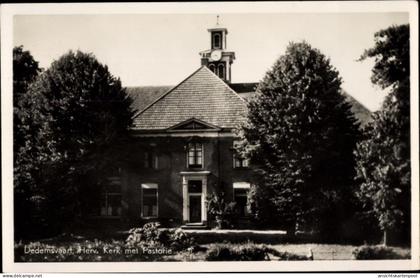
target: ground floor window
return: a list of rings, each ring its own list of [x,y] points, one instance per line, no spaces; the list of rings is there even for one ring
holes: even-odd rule
[[[113,168],[109,170],[110,175],[107,180],[102,189],[100,209],[100,216],[107,217],[117,217],[121,216],[122,210],[122,205],[121,182],[120,176],[121,168]]]
[[[234,196],[234,200],[236,204],[236,209],[239,217],[245,217],[249,215],[248,197],[248,193],[250,188],[250,184],[246,182],[236,182],[233,184]]]
[[[101,216],[121,216],[122,205],[121,207],[121,205],[122,197],[120,193],[115,193],[105,192],[103,195],[101,206]]]
[[[158,185],[156,184],[149,183],[147,184],[142,184],[142,212],[141,214],[143,218],[149,218],[158,217]]]

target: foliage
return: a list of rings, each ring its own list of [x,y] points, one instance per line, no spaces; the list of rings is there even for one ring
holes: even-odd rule
[[[236,202],[227,202],[224,197],[224,193],[222,192],[220,193],[212,193],[208,198],[207,203],[208,209],[208,213],[211,218],[217,222],[218,228],[222,228],[226,226],[231,226],[233,218],[235,215],[235,210]]]
[[[159,247],[169,247],[175,250],[182,250],[190,248],[195,246],[195,242],[194,239],[179,228],[177,229],[168,229],[160,228],[160,223],[156,222],[151,222],[146,224],[141,228],[134,228],[129,231],[129,235],[126,240],[127,245],[134,247],[140,246]]]
[[[279,261],[280,260],[309,260],[306,256],[299,255],[286,252],[280,252],[276,250],[265,245],[257,244],[250,242],[243,244],[235,244],[227,243],[211,244],[207,250],[205,259],[208,261],[257,261],[270,260],[270,253],[273,257],[277,257]]]
[[[16,104],[21,96],[27,92],[27,89],[30,83],[34,81],[41,71],[39,64],[34,58],[29,51],[24,51],[23,46],[13,47],[13,85],[14,103]]]
[[[29,51],[24,51],[22,46],[13,48],[13,83],[14,129],[14,166],[14,182],[16,193],[23,193],[24,190],[28,191],[34,177],[34,174],[38,171],[37,166],[39,164],[37,158],[38,154],[42,150],[37,146],[28,145],[28,141],[33,141],[37,140],[36,131],[32,129],[37,127],[41,129],[43,128],[39,126],[32,126],[30,129],[29,126],[25,126],[22,120],[24,114],[31,111],[25,111],[24,99],[27,97],[27,91],[30,84],[38,75],[41,71],[38,66],[38,62],[34,60]]]
[[[290,43],[285,54],[278,59],[259,84],[255,97],[248,104],[248,119],[238,134],[243,139],[236,147],[246,157],[250,158],[252,164],[256,165],[260,183],[253,192],[257,220],[267,223],[273,223],[272,219],[278,219],[290,232],[296,229],[327,230],[337,227],[342,219],[346,219],[351,211],[354,170],[354,160],[353,151],[359,134],[358,126],[340,87],[342,82],[337,71],[320,51],[311,47],[307,42]]]
[[[362,55],[359,60],[362,61],[368,58],[375,58],[375,63],[372,71],[372,75],[371,79],[373,83],[378,85],[383,88],[391,86],[397,82],[401,82],[410,76],[409,39],[409,24],[406,25],[392,26],[386,29],[381,30],[374,34],[375,46],[366,50]]]
[[[384,233],[384,242],[387,242],[386,231],[397,231],[401,232],[400,240],[409,241],[408,235],[410,230],[410,189],[411,185],[410,174],[410,92],[409,67],[409,30],[408,25],[390,27],[375,34],[375,46],[364,53],[369,57],[375,57],[375,64],[372,77],[373,82],[384,88],[390,86],[390,92],[386,97],[380,110],[374,113],[372,122],[367,125],[364,130],[364,137],[358,145],[356,150],[358,179],[361,185],[358,191],[358,197],[365,205],[365,213],[375,215],[380,228]]]
[[[382,246],[372,246],[366,245],[357,248],[353,251],[353,255],[355,259],[360,260],[378,260],[401,259],[410,259],[410,254],[408,253],[400,254],[396,252],[393,248]]]
[[[269,260],[268,253],[268,248],[263,245],[257,245],[250,243],[245,244],[213,244],[209,246],[206,255],[206,261],[258,261]]]
[[[106,66],[99,63],[92,54],[86,54],[79,51],[74,53],[70,51],[57,60],[33,82],[19,102],[20,111],[17,117],[21,124],[16,138],[24,148],[16,151],[19,161],[28,161],[28,168],[34,167],[37,176],[32,184],[37,187],[38,200],[43,200],[43,217],[49,224],[56,223],[61,223],[82,215],[82,203],[88,194],[83,194],[88,188],[99,183],[110,165],[118,165],[125,152],[121,148],[127,140],[127,129],[131,122],[132,111],[130,109],[131,102],[121,85],[120,80],[111,75]],[[21,167],[16,170],[18,175],[28,175],[26,169]],[[32,180],[31,175],[26,178]]]
[[[279,261],[284,261],[282,260],[289,261],[296,261],[309,260],[313,260],[313,258],[309,258],[308,256],[302,255],[286,252],[281,252],[274,249],[270,249],[269,252],[273,255],[277,257]]]
[[[48,130],[43,123],[47,121],[43,115],[36,114],[29,105],[32,104],[26,100],[31,98],[28,88],[41,72],[38,63],[31,54],[23,49],[23,46],[13,47],[13,122],[14,180],[14,219],[16,235],[18,237],[26,231],[28,227],[34,227],[35,223],[39,226],[44,225],[38,214],[43,198],[39,186],[39,181],[41,180],[40,169],[41,165],[48,157],[51,154],[47,145],[37,144],[45,134],[48,134]],[[32,234],[36,234],[36,229],[32,229]]]

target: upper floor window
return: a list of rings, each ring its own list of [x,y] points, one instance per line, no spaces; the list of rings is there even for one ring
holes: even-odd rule
[[[119,178],[121,175],[121,171],[122,171],[120,167],[114,166],[107,169],[108,178]]]
[[[188,154],[187,152],[188,160],[188,167],[191,168],[202,168],[203,164],[203,147],[201,143],[189,143],[188,146]]]
[[[221,37],[219,33],[215,33],[214,35],[213,33],[213,48],[221,48]]]
[[[249,167],[249,161],[250,160],[239,157],[237,154],[234,154],[233,157],[233,167],[236,168],[245,168]]]
[[[144,166],[145,168],[158,169],[158,157],[156,153],[152,152],[145,152],[144,155]]]

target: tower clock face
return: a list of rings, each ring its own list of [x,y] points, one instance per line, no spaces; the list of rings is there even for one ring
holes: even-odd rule
[[[219,61],[221,59],[222,55],[221,51],[215,50],[217,51],[212,51],[211,54],[211,56],[210,56],[213,61]]]

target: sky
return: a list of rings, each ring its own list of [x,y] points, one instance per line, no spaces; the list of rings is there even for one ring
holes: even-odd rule
[[[120,78],[124,86],[176,85],[201,66],[199,52],[210,48],[210,36],[207,29],[216,25],[216,14],[114,14],[112,15],[15,15],[14,20],[14,46],[23,45],[25,50],[29,50],[42,68],[47,69],[52,62],[70,50],[79,50],[93,53],[100,62],[106,64],[113,75]],[[330,58],[330,62],[339,72],[343,80],[342,88],[372,111],[378,110],[386,93],[372,84],[370,79],[373,63],[372,59],[361,62],[356,61],[364,50],[374,45],[374,33],[389,26],[409,23],[408,13],[276,13],[270,14],[244,13],[226,14],[220,13],[220,24],[228,29],[227,44],[228,49],[235,52],[236,58],[232,66],[232,82],[258,82],[285,51],[290,41],[299,42],[304,40]]]

